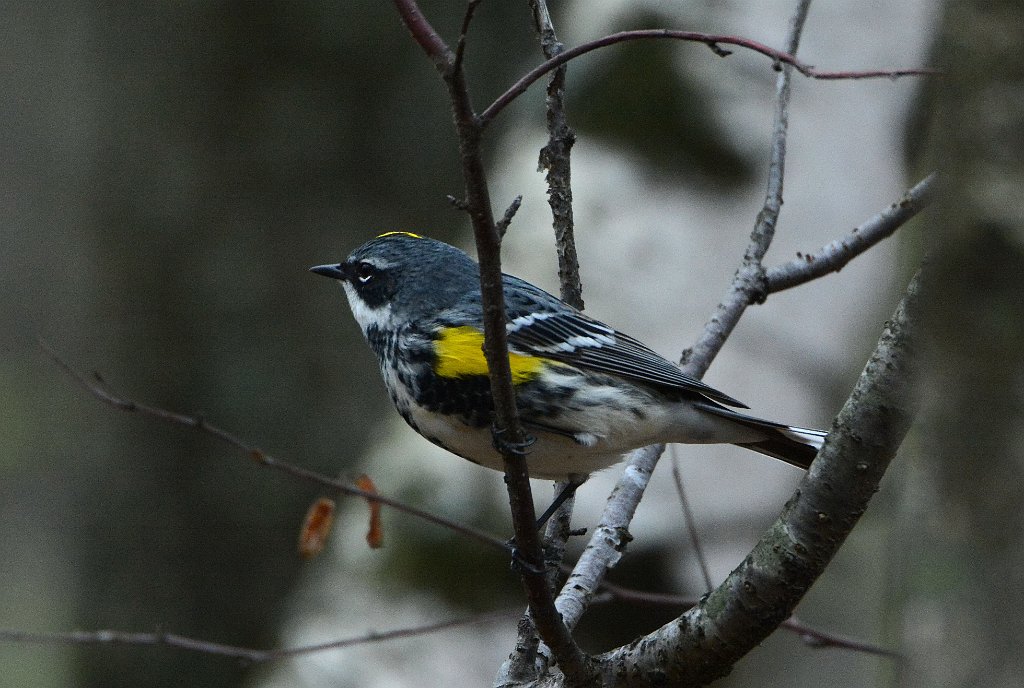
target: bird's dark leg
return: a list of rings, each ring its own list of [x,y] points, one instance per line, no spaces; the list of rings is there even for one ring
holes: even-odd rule
[[[537,530],[543,530],[547,522],[556,511],[567,501],[574,496],[576,490],[590,476],[571,476],[563,489],[555,498],[547,509],[541,515],[538,519],[536,525]],[[533,573],[544,573],[548,570],[540,570],[523,559],[515,545],[515,538],[508,542],[512,553],[511,568],[516,571],[527,570]],[[578,531],[569,531],[568,535],[581,535],[587,532],[585,528]]]
[[[584,483],[587,477],[571,476],[564,488],[555,498],[547,509],[542,513],[537,522],[537,530],[543,529],[546,523],[555,512],[569,499],[573,497],[579,486]]]

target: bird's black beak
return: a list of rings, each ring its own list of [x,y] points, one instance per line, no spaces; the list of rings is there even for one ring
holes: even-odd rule
[[[325,265],[315,266],[308,269],[312,272],[327,277],[343,281],[347,279],[347,275],[344,269],[344,264],[329,264]]]

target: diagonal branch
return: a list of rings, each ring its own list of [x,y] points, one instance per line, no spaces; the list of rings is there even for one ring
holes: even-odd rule
[[[511,609],[482,614],[466,618],[436,622],[419,626],[371,633],[351,638],[295,647],[270,650],[262,650],[213,642],[172,633],[156,632],[130,632],[114,630],[79,631],[49,633],[0,628],[0,641],[52,645],[108,645],[163,646],[211,656],[219,656],[256,664],[274,662],[303,655],[435,633],[454,628],[503,620],[513,615]]]
[[[455,60],[456,56],[422,13],[415,0],[393,0],[403,22],[412,36],[432,61],[439,72],[443,74],[450,70]],[[472,14],[467,10],[467,21]],[[464,26],[463,33],[469,28]]]
[[[936,184],[936,174],[932,173],[907,191],[900,200],[852,230],[849,234],[829,243],[816,253],[799,255],[796,259],[768,270],[765,275],[766,293],[775,293],[840,270],[856,257],[889,236],[929,205],[933,197]]]
[[[922,271],[917,273],[887,326],[852,393],[836,419],[823,448],[778,519],[751,552],[717,589],[679,618],[639,640],[601,656],[607,678],[628,670],[637,674],[657,670],[672,684],[702,685],[728,673],[732,665],[782,623],[825,568],[865,510],[893,456],[902,442],[916,409],[912,388],[916,370],[916,357],[920,344]]]
[[[278,459],[232,433],[209,422],[201,416],[182,414],[122,397],[111,391],[100,376],[96,374],[91,378],[74,369],[56,354],[45,341],[39,339],[39,345],[47,355],[58,367],[98,400],[121,411],[140,414],[174,424],[196,429],[240,450],[259,465],[281,472],[339,494],[361,498],[388,506],[394,509],[450,530],[506,552],[511,551],[507,543],[484,532],[404,503],[396,499],[362,489],[343,481],[328,477],[305,468]]]
[[[632,452],[620,478],[608,499],[606,507],[599,522],[584,551],[579,558],[556,600],[556,605],[568,628],[575,628],[602,582],[607,571],[618,563],[630,538],[627,530],[651,477],[658,458],[664,449],[664,445],[652,445]]]

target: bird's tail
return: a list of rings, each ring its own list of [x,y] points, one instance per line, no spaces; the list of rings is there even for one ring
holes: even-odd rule
[[[792,465],[806,470],[821,448],[828,433],[824,431],[790,426],[745,415],[719,405],[704,403],[701,407],[717,415],[728,418],[750,428],[757,429],[766,435],[765,439],[747,443],[736,443],[741,446],[786,462]]]
[[[807,470],[822,446],[827,433],[823,431],[811,429],[780,425],[770,423],[760,427],[770,432],[768,439],[757,442],[738,445],[786,462],[792,465]]]

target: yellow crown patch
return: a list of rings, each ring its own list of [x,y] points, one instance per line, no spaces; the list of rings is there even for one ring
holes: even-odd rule
[[[380,234],[375,238],[383,238],[391,236],[403,236],[420,239],[424,238],[423,236],[411,232],[403,231],[391,231]]]

